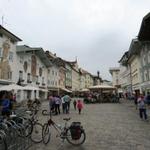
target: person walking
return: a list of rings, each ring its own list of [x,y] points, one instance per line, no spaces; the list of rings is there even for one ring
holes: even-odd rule
[[[82,108],[83,110],[83,104],[80,99],[79,101],[78,99],[77,104],[77,108],[80,115],[81,113]]]
[[[138,99],[138,94],[136,92],[134,95],[134,102],[136,110],[137,110],[138,106],[138,101],[137,103]]]
[[[8,93],[5,93],[2,98],[1,108],[0,106],[2,116],[7,117],[9,117],[11,113],[10,106],[10,101]]]
[[[144,98],[143,94],[139,94],[141,95],[139,96],[137,101],[139,109],[139,115],[141,119],[143,119],[147,120],[146,106],[146,102]],[[144,115],[144,119],[143,117]]]
[[[70,105],[71,97],[68,95],[66,95],[63,97],[65,102],[66,108],[66,113],[69,113],[70,109]]]
[[[150,92],[148,92],[145,98],[146,102],[148,106],[149,109],[150,107]]]
[[[62,107],[62,111],[64,115],[66,112],[66,104],[64,100],[64,97],[62,97],[61,99]]]
[[[55,105],[55,101],[53,95],[49,95],[48,99],[49,101],[49,109],[51,113],[54,113]]]
[[[54,97],[55,101],[55,115],[60,114],[60,110],[61,100],[59,96],[55,96],[57,97]]]
[[[76,100],[73,101],[74,108],[76,111],[76,107],[77,103]]]

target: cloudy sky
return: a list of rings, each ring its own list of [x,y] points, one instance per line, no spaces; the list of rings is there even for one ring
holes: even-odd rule
[[[54,53],[58,56],[71,61],[77,57],[79,66],[92,73],[92,74],[96,74],[97,70],[99,70],[102,77],[105,79],[111,80],[111,77],[109,73],[109,67],[113,67],[118,66],[118,61],[126,50],[128,50],[131,40],[137,36],[141,25],[142,19],[150,10],[150,0],[141,1],[143,0],[0,0],[0,23],[2,23],[2,15],[4,19],[3,22],[3,26],[19,37],[24,41],[19,44],[26,44],[32,46],[42,47],[46,50],[49,50]]]

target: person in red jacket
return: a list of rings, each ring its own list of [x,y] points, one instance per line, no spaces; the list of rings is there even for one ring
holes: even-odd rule
[[[77,103],[77,108],[80,115],[81,113],[82,108],[83,110],[83,104],[81,100],[78,100]]]

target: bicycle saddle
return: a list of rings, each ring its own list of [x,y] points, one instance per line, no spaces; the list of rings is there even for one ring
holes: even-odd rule
[[[63,118],[63,120],[68,121],[71,119],[70,117],[68,118]]]

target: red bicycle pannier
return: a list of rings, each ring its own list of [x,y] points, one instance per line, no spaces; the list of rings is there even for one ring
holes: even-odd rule
[[[80,139],[82,131],[81,126],[81,122],[72,122],[71,127],[70,125],[71,136],[73,140],[77,140]]]

